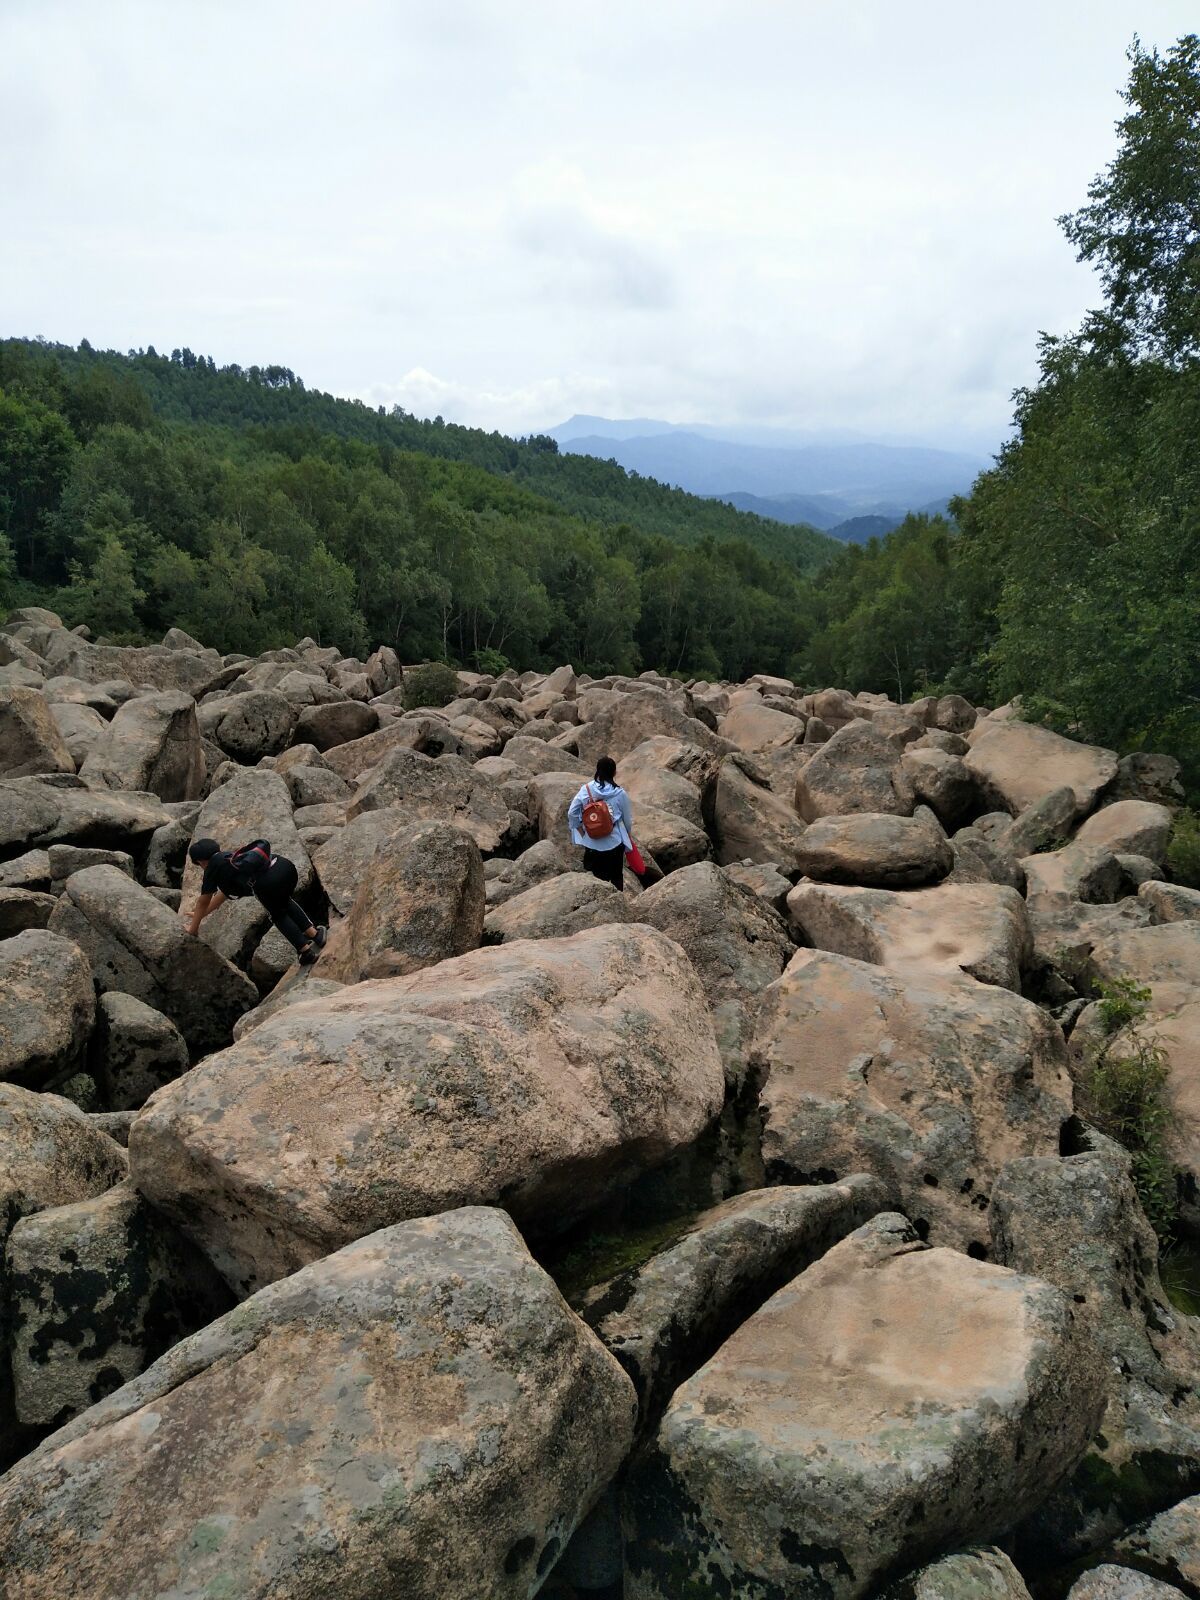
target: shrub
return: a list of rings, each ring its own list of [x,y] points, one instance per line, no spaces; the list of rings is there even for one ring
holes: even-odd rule
[[[447,704],[458,696],[458,684],[457,675],[453,668],[442,662],[429,662],[406,671],[403,680],[403,701],[406,709],[439,708]]]
[[[1172,1240],[1177,1213],[1177,1179],[1170,1152],[1171,1109],[1167,1088],[1170,1067],[1159,1039],[1144,1026],[1152,991],[1126,978],[1100,984],[1099,1010],[1105,1032],[1102,1042],[1090,1050],[1084,1062],[1080,1085],[1085,1113],[1097,1128],[1130,1152],[1133,1179],[1145,1214],[1163,1243]]]
[[[1178,812],[1175,818],[1166,858],[1167,864],[1172,880],[1188,887],[1200,889],[1200,817],[1194,811],[1185,809]]]
[[[474,651],[471,658],[477,671],[482,674],[498,677],[507,670],[511,664],[507,658],[499,651],[489,647]]]

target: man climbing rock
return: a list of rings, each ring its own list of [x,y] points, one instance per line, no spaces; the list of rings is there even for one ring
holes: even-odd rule
[[[327,930],[324,925],[314,925],[293,896],[299,879],[295,865],[288,858],[272,854],[269,841],[260,839],[232,850],[221,850],[218,842],[207,837],[192,842],[188,852],[191,862],[205,866],[200,894],[186,927],[195,936],[203,920],[228,899],[254,895],[270,916],[274,925],[296,949],[301,965],[311,965],[326,942]]]

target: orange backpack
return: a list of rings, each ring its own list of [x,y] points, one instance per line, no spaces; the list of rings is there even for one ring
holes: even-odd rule
[[[592,797],[590,786],[585,786],[589,801],[583,808],[581,817],[583,830],[590,839],[601,839],[610,836],[614,830],[614,821],[611,810],[606,802]]]

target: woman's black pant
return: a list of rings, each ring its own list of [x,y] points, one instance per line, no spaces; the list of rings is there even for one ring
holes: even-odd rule
[[[585,865],[594,876],[613,885],[619,889],[623,889],[623,874],[625,855],[623,848],[619,846],[606,850],[595,850],[585,846],[584,855]]]
[[[274,925],[298,952],[311,941],[307,930],[312,926],[311,919],[292,897],[297,886],[298,876],[296,866],[288,858],[279,857],[258,877],[254,890],[255,896],[268,912]]]

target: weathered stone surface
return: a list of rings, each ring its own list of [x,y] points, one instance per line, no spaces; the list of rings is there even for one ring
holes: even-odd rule
[[[77,769],[82,767],[95,744],[107,731],[107,723],[99,712],[90,706],[71,702],[50,701],[49,708],[54,723]]]
[[[181,918],[113,866],[96,866],[75,874],[68,882],[51,918],[51,930],[75,941],[89,959],[97,988],[103,993],[116,989],[132,995],[169,1017],[180,1030],[194,1059],[229,1042],[234,1020],[257,1001],[257,992],[245,977],[203,942],[188,935]]]
[[[740,1087],[746,1078],[748,1053],[762,992],[778,978],[794,950],[783,919],[711,863],[701,863],[677,872],[652,887],[637,901],[635,918],[660,929],[685,950],[705,990],[729,1086]]]
[[[839,1184],[771,1188],[741,1194],[689,1220],[676,1238],[644,1264],[586,1292],[580,1312],[625,1368],[637,1389],[643,1422],[658,1415],[680,1382],[696,1370],[758,1306],[843,1237],[894,1203],[894,1197],[880,1180],[859,1173]]]
[[[902,764],[902,746],[868,721],[858,719],[838,729],[831,739],[819,747],[796,778],[795,805],[800,818],[810,823],[821,817],[866,812],[911,815],[915,800],[912,783]]]
[[[508,900],[549,879],[557,877],[575,864],[552,840],[540,840],[513,860],[494,858],[485,863],[485,897],[488,910],[496,909]]]
[[[831,1181],[859,1171],[877,1173],[932,1242],[984,1254],[990,1246],[987,1206],[995,1176],[1014,1155],[1056,1155],[1062,1125],[1072,1112],[1072,1094],[1065,1046],[1059,1027],[1042,1009],[1000,988],[932,973],[898,974],[822,950],[800,950],[762,999],[749,1060],[765,1080],[759,1099],[764,1113],[762,1149],[769,1179],[786,1182]]]
[[[347,809],[348,822],[367,812],[402,806],[408,827],[427,820],[453,823],[470,834],[481,851],[493,853],[511,840],[514,830],[513,816],[498,787],[459,756],[444,756],[435,760],[411,750],[397,749],[388,754],[359,785]]]
[[[1132,1523],[1184,1494],[1200,1470],[1200,1399],[1193,1384],[1200,1353],[1200,1325],[1173,1310],[1159,1278],[1157,1242],[1138,1201],[1127,1154],[1107,1140],[1092,1134],[1078,1154],[1012,1160],[993,1186],[990,1220],[995,1258],[1018,1271],[1039,1277],[1068,1293],[1106,1362],[1106,1415],[1078,1469],[1039,1511],[1022,1537],[1035,1562],[1067,1558],[1093,1550]]]
[[[540,939],[565,937],[585,929],[634,920],[626,896],[611,885],[595,878],[589,873],[562,871],[560,861],[560,872],[488,908],[484,924],[484,939],[490,944],[523,939]],[[644,896],[638,903],[636,921],[647,921],[642,912]]]
[[[205,1258],[156,1215],[126,1182],[101,1195],[40,1211],[17,1222],[10,1235],[6,1266],[12,1322],[12,1367],[17,1418],[23,1425],[58,1426],[135,1377],[176,1342],[231,1309],[233,1296]]]
[[[732,748],[728,742],[719,738],[703,723],[683,708],[677,696],[643,688],[633,693],[608,695],[596,709],[588,712],[589,720],[578,729],[577,754],[590,770],[600,756],[610,755],[618,762],[644,740],[654,736],[666,736],[707,750],[724,751]]]
[[[14,888],[35,892],[49,892],[51,880],[48,853],[44,850],[31,850],[22,855],[0,863],[0,888]]]
[[[93,744],[81,769],[85,779],[112,789],[154,793],[165,801],[175,802],[196,799],[201,795],[206,769],[194,699],[179,692],[162,691],[131,700],[119,709],[101,737]]]
[[[1029,1593],[1019,1572],[1007,1555],[991,1546],[949,1555],[920,1570],[911,1580],[913,1600],[1029,1600]]]
[[[1117,775],[1117,758],[1113,752],[1097,747],[1081,744],[1039,726],[1014,720],[1001,723],[983,722],[974,727],[966,765],[979,784],[986,803],[1009,811],[1014,817],[1058,787],[1070,787],[1074,793],[1076,817],[1085,816],[1094,808],[1098,795]]]
[[[1085,1572],[1069,1590],[1068,1600],[1182,1600],[1182,1591],[1170,1584],[1163,1582],[1137,1570],[1109,1563],[1104,1563]]]
[[[153,689],[181,691],[197,699],[237,677],[237,668],[223,666],[219,657],[212,650],[199,653],[162,646],[126,647],[90,644],[73,634],[63,632],[55,635],[45,656],[58,674],[73,677],[86,684],[105,685],[113,679]]]
[[[1200,921],[1200,890],[1158,880],[1152,880],[1138,887],[1138,900],[1148,908],[1151,920],[1154,925],[1179,921]]]
[[[1124,884],[1124,875],[1117,857],[1106,846],[1089,844],[1076,840],[1060,849],[1024,857],[1020,863],[1026,874],[1028,899],[1049,895],[1091,903],[1111,903],[1121,897]]]
[[[803,875],[819,881],[856,884],[886,888],[916,887],[938,881],[949,873],[955,860],[950,844],[933,814],[924,808],[913,818],[874,812],[822,817],[808,826],[797,850],[797,863]]]
[[[47,926],[55,904],[55,897],[51,894],[21,889],[0,887],[0,941],[7,940],[26,930],[43,929]],[[0,996],[0,1012],[3,1006],[3,1000]]]
[[[156,796],[87,789],[76,779],[60,784],[37,778],[25,778],[0,782],[0,850],[20,851],[59,842],[116,849],[143,838],[172,819]]]
[[[743,692],[732,697],[730,708],[719,721],[721,735],[747,754],[801,742],[805,734],[806,719],[764,705],[760,695]]]
[[[1029,960],[1030,935],[1024,902],[1014,889],[990,884],[946,884],[907,893],[801,882],[788,896],[788,915],[793,926],[809,944],[910,975],[922,972],[965,973],[984,982],[1019,991],[1021,969]]]
[[[360,888],[369,878],[377,852],[387,847],[397,835],[402,836],[414,826],[410,812],[402,804],[362,813],[337,830],[317,848],[313,860],[319,882],[334,910],[343,915],[348,912]]]
[[[194,836],[213,838],[225,850],[261,837],[270,841],[273,852],[292,861],[298,872],[298,893],[303,894],[313,882],[313,868],[295,825],[290,793],[285,778],[267,769],[239,770],[204,801],[193,831]],[[185,868],[183,884],[185,906],[190,908],[199,892],[204,868],[189,861]],[[224,906],[213,915],[220,917],[224,911]]]
[[[976,709],[960,695],[951,694],[938,697],[932,718],[933,726],[943,731],[962,734],[974,727],[977,717]]]
[[[46,699],[38,689],[0,684],[0,776],[12,778],[54,772],[75,773],[75,762],[57,727]]]
[[[339,700],[331,703],[309,706],[300,712],[294,731],[295,742],[309,742],[322,751],[372,734],[378,728],[379,714],[376,709],[357,700]]]
[[[1186,1593],[1194,1595],[1200,1588],[1200,1496],[1195,1494],[1119,1537],[1111,1550],[1116,1560],[1129,1563],[1166,1582],[1179,1585]]]
[[[1117,854],[1128,853],[1143,855],[1162,865],[1171,833],[1173,814],[1166,806],[1139,800],[1122,800],[1103,807],[1084,821],[1076,836],[1077,843],[1101,846]]]
[[[84,954],[72,940],[41,929],[30,929],[0,942],[0,1077],[35,1089],[72,1072],[83,1059],[96,1015],[91,969]]]
[[[278,754],[291,740],[297,717],[296,707],[276,690],[262,689],[225,697],[204,705],[199,713],[201,730],[233,759],[248,764],[256,762],[263,756]]]
[[[731,1595],[817,1595],[846,1600],[870,1593],[884,1577],[955,1544],[995,1537],[1016,1522],[1077,1462],[1100,1416],[1099,1363],[1066,1296],[1045,1284],[944,1249],[925,1250],[904,1218],[884,1213],[838,1244],[742,1325],[704,1368],[675,1391],[651,1452],[635,1465],[625,1492],[627,1600],[676,1600],[691,1585],[723,1585]]]
[[[993,883],[1012,888],[1024,896],[1027,884],[1024,869],[1010,851],[970,829],[962,829],[950,841],[954,859],[954,866],[945,883]]]
[[[57,1432],[0,1483],[0,1556],[11,1600],[137,1600],[173,1595],[339,1596],[339,1600],[370,1600],[401,1591],[412,1600],[520,1600],[533,1592],[630,1445],[634,1394],[622,1370],[570,1312],[502,1213],[472,1209],[403,1224],[365,1239],[273,1286],[168,1352],[147,1372]]]
[[[721,763],[716,782],[714,806],[714,831],[717,861],[723,865],[742,860],[777,863],[786,871],[798,871],[798,852],[805,828],[790,799],[774,791],[768,770],[752,758],[741,754],[726,757]]]
[[[974,781],[960,757],[936,747],[910,748],[903,753],[902,768],[912,786],[916,802],[929,806],[945,829],[954,827],[966,816],[978,799]]]
[[[1133,752],[1120,759],[1116,778],[1109,792],[1111,798],[1119,800],[1133,799],[1174,806],[1182,805],[1186,798],[1180,779],[1181,766],[1178,760],[1166,754],[1145,752]]]
[[[108,865],[115,867],[132,879],[136,877],[133,859],[128,852],[69,844],[51,844],[47,853],[51,879],[51,889],[56,894],[60,893],[66,882],[74,873],[91,866]]]
[[[351,984],[362,979],[404,975],[479,947],[484,932],[484,877],[480,853],[469,833],[450,823],[432,822],[395,834],[378,849],[342,924],[334,932],[321,962],[321,975]]]
[[[791,881],[781,873],[775,865],[770,863],[757,863],[737,862],[728,864],[722,869],[731,880],[749,890],[782,915],[786,915],[786,899],[793,885]]]
[[[542,739],[518,735],[508,740],[505,745],[503,758],[531,774],[549,771],[565,771],[575,773],[581,782],[589,774],[577,758],[564,751],[555,748]]]
[[[708,859],[711,854],[711,844],[704,830],[681,815],[648,805],[631,805],[633,816],[632,835],[646,857],[652,858],[663,873],[672,873]]]
[[[562,940],[526,941],[484,949],[406,977],[350,986],[335,996],[289,1007],[157,1094],[134,1123],[129,1148],[138,1187],[203,1246],[230,1282],[243,1289],[274,1279],[348,1240],[394,1221],[475,1201],[500,1200],[524,1226],[546,1233],[563,1228],[623,1184],[695,1138],[722,1105],[724,1077],[702,990],[683,952],[654,929],[605,926]]]
[[[108,1107],[115,1111],[139,1109],[156,1089],[180,1076],[188,1068],[188,1052],[184,1038],[171,1019],[126,992],[114,991],[101,995],[97,1011],[97,1028],[88,1060]]]
[[[234,1027],[234,1041],[238,1042],[255,1028],[288,1006],[340,993],[345,986],[338,981],[318,976],[315,968],[296,965],[253,1010],[243,1014]]]

